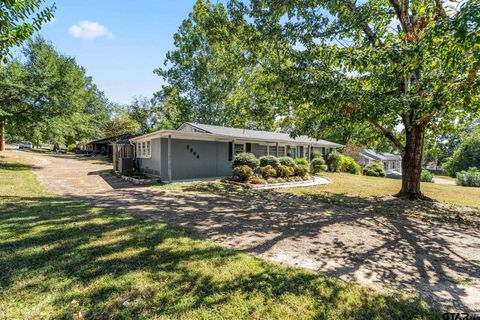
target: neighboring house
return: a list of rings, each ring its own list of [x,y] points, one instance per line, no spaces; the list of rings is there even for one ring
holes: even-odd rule
[[[236,153],[249,152],[258,157],[267,155],[299,157],[309,157],[312,150],[318,150],[325,156],[342,145],[323,140],[317,140],[304,136],[292,138],[287,134],[283,133],[251,130],[199,124],[193,123],[184,123],[176,130],[162,130],[130,139],[135,146],[136,166],[144,173],[158,177],[164,181],[168,181],[209,177],[231,176],[231,163]]]
[[[117,136],[104,138],[88,142],[84,145],[78,145],[79,149],[83,151],[99,154],[111,156],[113,152],[113,143],[119,141],[131,139],[135,136],[131,134],[125,134]]]
[[[365,149],[360,152],[358,156],[359,160],[357,162],[362,166],[366,165],[373,161],[379,161],[383,163],[386,170],[401,170],[401,156],[389,153],[380,152],[376,152],[371,149]]]

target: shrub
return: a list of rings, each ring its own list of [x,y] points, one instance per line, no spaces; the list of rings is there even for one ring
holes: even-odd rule
[[[476,187],[480,187],[480,169],[476,168],[477,167],[472,167],[465,171],[461,171],[456,173],[457,180],[457,184],[464,186]]]
[[[361,166],[355,162],[355,161],[353,158],[345,156],[343,156],[342,165],[342,169],[344,169],[344,171],[353,174],[357,174],[355,175],[361,174]]]
[[[420,181],[423,182],[432,182],[434,177],[434,175],[429,171],[425,169],[422,169],[420,177]]]
[[[386,175],[383,163],[382,163],[378,161],[373,161],[375,162],[370,162],[368,165],[363,168],[363,174],[367,176],[383,177],[387,176]]]
[[[243,166],[245,165],[249,167],[253,170],[255,170],[259,165],[259,160],[251,153],[238,153],[240,154],[236,155],[233,161],[233,167]]]
[[[268,184],[274,184],[278,183],[277,179],[273,178],[269,178],[266,180]]]
[[[276,171],[271,165],[268,165],[260,167],[260,172],[263,178],[267,179],[271,177],[275,177],[277,176],[277,172]]]
[[[309,172],[309,168],[308,165],[300,164],[299,164],[295,167],[294,171],[296,176],[303,177],[307,176]]]
[[[328,168],[323,158],[315,158],[311,161],[310,168],[311,166],[311,171],[313,174],[317,174],[321,172],[324,172],[328,170]]]
[[[470,170],[468,168],[475,167],[480,168],[480,132],[476,132],[476,133],[469,137],[464,140],[459,146],[451,158],[449,158],[443,166],[443,168],[448,175],[454,177],[457,172]]]
[[[253,176],[253,171],[251,167],[247,165],[242,165],[233,168],[233,173],[234,179],[238,180],[239,181],[246,181]]]
[[[323,156],[321,152],[317,150],[313,150],[311,153],[311,157],[312,161],[314,159],[322,158],[323,160]]]
[[[343,156],[339,153],[337,152],[333,152],[329,154],[327,158],[327,163],[328,167],[331,172],[341,172],[342,161]]]
[[[263,156],[259,158],[259,164],[261,167],[270,166],[274,168],[277,168],[280,163],[278,159],[274,156],[270,156]]]
[[[278,166],[277,171],[277,176],[282,178],[286,178],[291,176],[294,174],[294,170],[292,167],[284,165],[283,166],[282,164]]]
[[[287,167],[294,168],[296,166],[295,161],[290,157],[282,157],[278,159],[280,163],[280,165],[289,166]]]
[[[277,178],[277,183],[283,183],[286,181],[282,178]]]
[[[257,176],[252,178],[248,181],[252,184],[264,184],[268,183],[262,178]]]
[[[300,165],[304,165],[308,166],[309,163],[307,159],[305,158],[297,158],[294,160],[295,164]]]

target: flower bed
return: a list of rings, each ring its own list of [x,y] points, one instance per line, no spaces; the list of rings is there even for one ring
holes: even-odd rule
[[[312,183],[316,180],[313,177],[309,176],[308,177],[297,179],[285,179],[277,178],[279,179],[270,178],[266,180],[261,178],[255,177],[245,182],[237,181],[231,178],[227,178],[222,180],[222,182],[233,184],[247,188],[255,189],[259,189],[263,188],[267,186],[291,186],[302,185]],[[295,176],[291,178],[296,178]]]
[[[137,185],[142,185],[155,183],[160,182],[160,179],[156,178],[153,178],[145,176],[129,176],[123,175],[117,172],[116,175],[123,180],[131,183]]]

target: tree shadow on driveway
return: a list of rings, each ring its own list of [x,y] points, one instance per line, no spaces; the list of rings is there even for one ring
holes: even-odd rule
[[[459,213],[447,206],[440,206],[435,203],[423,203],[407,204],[398,199],[370,199],[350,197],[341,204],[335,201],[274,192],[244,190],[228,185],[214,183],[186,186],[178,190],[164,190],[157,188],[122,189],[90,196],[77,197],[102,207],[119,209],[134,213],[146,214],[162,221],[195,229],[199,235],[226,246],[261,256],[269,260],[306,268],[344,279],[351,279],[375,287],[407,290],[420,293],[424,298],[444,306],[464,311],[480,311],[480,236],[477,228],[460,223],[451,223]],[[426,218],[442,216],[441,221],[402,214],[406,209],[424,213]]]

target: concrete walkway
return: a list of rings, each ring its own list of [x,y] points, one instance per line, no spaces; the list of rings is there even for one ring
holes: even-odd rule
[[[352,280],[379,290],[401,290],[419,294],[426,299],[443,305],[442,310],[454,310],[458,312],[480,312],[480,233],[478,229],[453,223],[435,222],[376,213],[368,199],[355,197],[356,205],[342,206],[290,194],[280,194],[273,191],[258,191],[229,188],[222,190],[186,186],[176,190],[162,189],[158,187],[133,187],[110,174],[108,166],[87,161],[69,160],[14,151],[8,151],[5,156],[21,155],[30,157],[31,162],[36,165],[35,172],[50,192],[76,199],[90,202],[99,207],[152,216],[162,222],[193,228],[203,237],[222,245],[256,255],[270,261],[301,267],[346,280]],[[396,199],[375,199],[375,206],[382,206],[384,212],[395,210],[406,204]],[[409,206],[407,210],[425,210],[434,215],[442,216],[449,209],[431,204]]]

